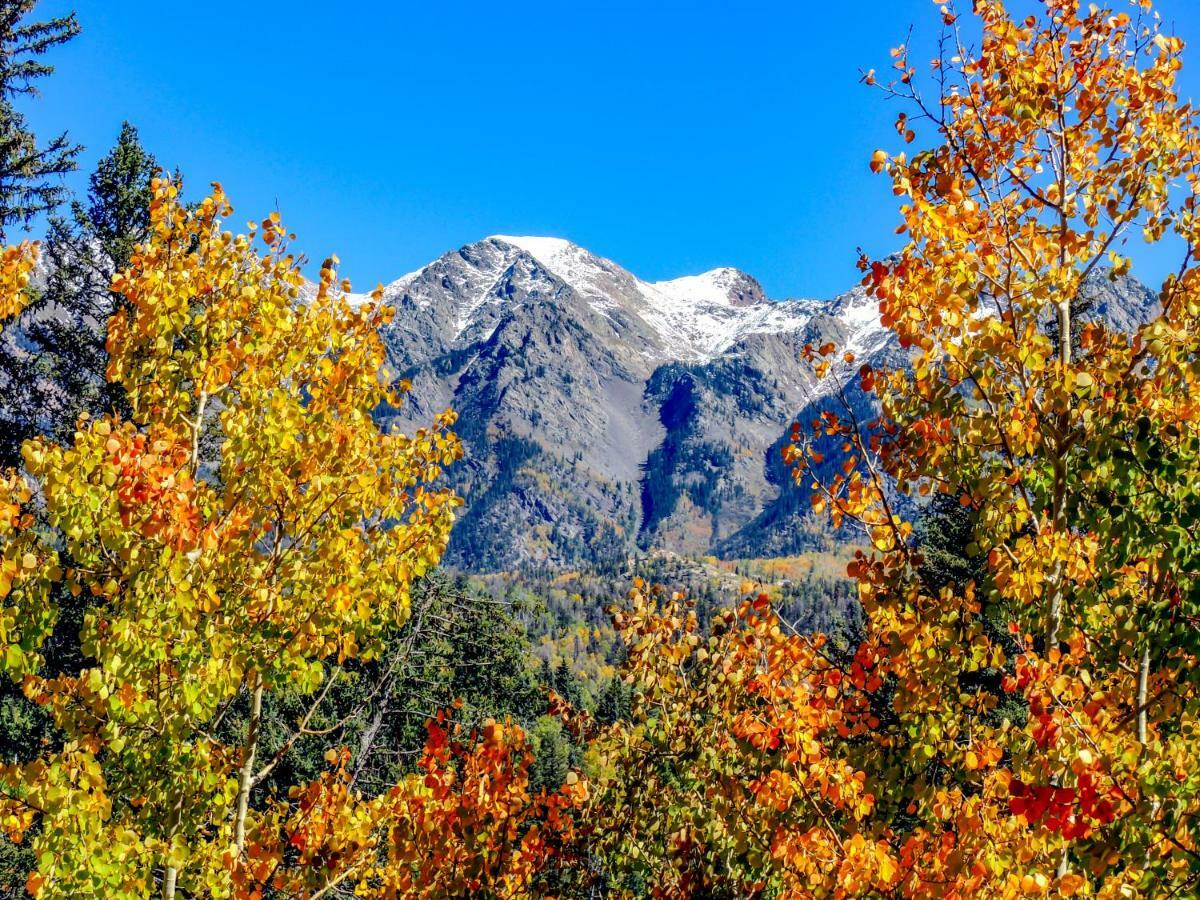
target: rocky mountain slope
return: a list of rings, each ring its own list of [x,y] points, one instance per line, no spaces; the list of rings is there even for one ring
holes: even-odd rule
[[[467,503],[452,540],[449,562],[470,570],[487,571],[531,564],[570,565],[622,556],[636,547],[748,556],[793,552],[829,538],[824,526],[808,520],[806,499],[786,483],[778,452],[792,422],[827,400],[800,357],[805,344],[831,341],[874,363],[903,361],[870,300],[857,288],[832,301],[768,299],[755,278],[730,267],[652,284],[564,239],[494,236],[453,251],[385,287],[385,297],[397,307],[397,316],[385,334],[394,371],[414,384],[407,403],[394,416],[400,428],[415,428],[444,407],[456,408],[469,457],[451,475]],[[1135,284],[1098,283],[1099,307],[1140,318],[1153,299]]]

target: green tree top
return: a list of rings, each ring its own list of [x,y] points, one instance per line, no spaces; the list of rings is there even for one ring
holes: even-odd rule
[[[70,40],[80,32],[75,14],[41,21],[29,21],[36,0],[0,0],[0,240],[5,240],[13,225],[27,227],[36,216],[52,211],[63,201],[66,189],[61,176],[76,169],[81,146],[72,143],[65,132],[41,145],[14,103],[16,97],[37,95],[37,81],[54,71],[42,58],[47,51]]]

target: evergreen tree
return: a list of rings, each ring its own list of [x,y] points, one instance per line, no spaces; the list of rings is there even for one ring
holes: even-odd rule
[[[956,496],[937,494],[918,521],[916,531],[916,544],[921,554],[920,574],[927,590],[935,593],[947,585],[960,589],[972,580],[982,587],[986,573],[985,557],[980,552],[968,553],[968,547],[974,539],[974,523],[969,509],[963,507]]]
[[[613,676],[607,683],[597,703],[596,718],[602,725],[610,725],[616,722],[628,720],[631,709],[631,688],[623,682],[619,676]]]
[[[972,545],[975,540],[975,521],[971,510],[963,506],[955,495],[937,494],[917,523],[915,544],[920,556],[919,573],[925,589],[934,595],[947,586],[960,593],[972,582],[984,603],[982,624],[989,639],[1004,649],[1008,662],[1004,668],[985,666],[960,678],[960,684],[966,692],[985,691],[997,697],[996,706],[983,719],[990,724],[997,724],[1005,719],[1022,724],[1027,720],[1028,706],[1020,697],[1001,689],[1002,678],[1013,671],[1012,662],[1021,651],[1006,627],[1008,621],[1001,608],[990,603],[994,590],[987,567],[985,555]]]
[[[582,683],[579,677],[572,669],[569,663],[564,658],[556,666],[553,673],[552,686],[556,693],[574,708],[581,709],[585,708]]]
[[[524,631],[512,618],[508,608],[473,589],[461,579],[453,580],[436,570],[413,586],[410,619],[388,642],[380,659],[352,667],[344,687],[331,695],[327,719],[338,723],[336,741],[355,750],[354,766],[356,785],[367,793],[376,792],[411,771],[427,736],[426,720],[438,710],[457,705],[453,721],[471,730],[490,720],[511,717],[523,727],[530,728],[546,708],[546,693],[529,664],[530,647]],[[286,786],[286,778],[314,777],[323,765],[323,755],[329,744],[328,735],[319,734],[298,743],[282,768],[279,784]],[[270,728],[283,735],[293,730],[304,697],[287,697],[277,705]]]
[[[560,720],[547,716],[543,716],[537,720],[529,731],[530,743],[535,759],[530,771],[530,783],[533,790],[547,789],[552,790],[563,783],[568,771],[572,768],[573,756],[573,746]]]
[[[109,288],[114,273],[127,266],[134,246],[147,237],[151,180],[158,168],[155,158],[142,147],[135,127],[125,122],[115,146],[99,163],[91,177],[86,201],[73,203],[68,217],[52,219],[45,253],[48,275],[42,295],[26,309],[16,324],[17,339],[0,345],[0,382],[6,387],[0,402],[0,464],[17,464],[21,442],[37,434],[47,434],[61,440],[69,437],[81,412],[95,416],[114,411],[127,413],[122,388],[105,379],[107,322],[123,301]]]
[[[72,143],[65,132],[42,145],[13,104],[16,97],[37,95],[36,82],[54,71],[42,58],[52,48],[68,41],[80,32],[74,14],[41,21],[26,21],[37,0],[0,0],[0,242],[6,242],[14,224],[27,227],[36,216],[53,211],[62,200],[66,189],[61,177],[76,168],[76,159],[81,147]]]

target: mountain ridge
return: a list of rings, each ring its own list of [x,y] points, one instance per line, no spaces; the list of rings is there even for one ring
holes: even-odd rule
[[[831,541],[829,530],[811,522],[804,493],[790,486],[778,453],[792,423],[828,402],[829,383],[815,381],[804,359],[804,346],[831,341],[873,366],[904,364],[906,356],[879,321],[877,306],[859,285],[831,300],[769,298],[753,276],[728,266],[660,282],[647,282],[615,263],[562,238],[494,235],[453,250],[384,287],[384,297],[398,312],[384,332],[392,370],[413,383],[404,407],[385,414],[395,426],[411,431],[448,406],[458,410],[467,457],[449,476],[467,502],[449,548],[449,563],[480,572],[532,564],[566,566],[622,556],[641,547],[702,554],[769,555],[792,552]],[[1092,287],[1103,315],[1129,321],[1146,316],[1154,298],[1136,282],[1095,280]],[[869,414],[871,398],[855,394],[851,400]]]

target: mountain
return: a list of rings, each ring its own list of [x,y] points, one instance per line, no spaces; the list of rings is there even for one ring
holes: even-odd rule
[[[876,305],[858,287],[833,300],[770,300],[754,277],[730,267],[667,281],[646,282],[613,262],[560,238],[495,236],[461,247],[384,287],[384,296],[398,311],[384,335],[392,368],[414,385],[402,409],[388,414],[397,427],[412,430],[446,407],[457,409],[467,456],[450,477],[467,502],[453,535],[448,562],[478,572],[538,565],[567,566],[623,557],[638,546],[686,553],[748,556],[789,553],[829,541],[828,529],[807,516],[807,498],[789,484],[778,453],[793,422],[830,402],[828,382],[815,382],[802,358],[803,346],[831,341],[873,364],[903,363],[903,354],[879,322]],[[1154,301],[1137,283],[1094,280],[1099,314],[1143,317]],[[868,414],[870,399],[853,395],[851,401]]]

